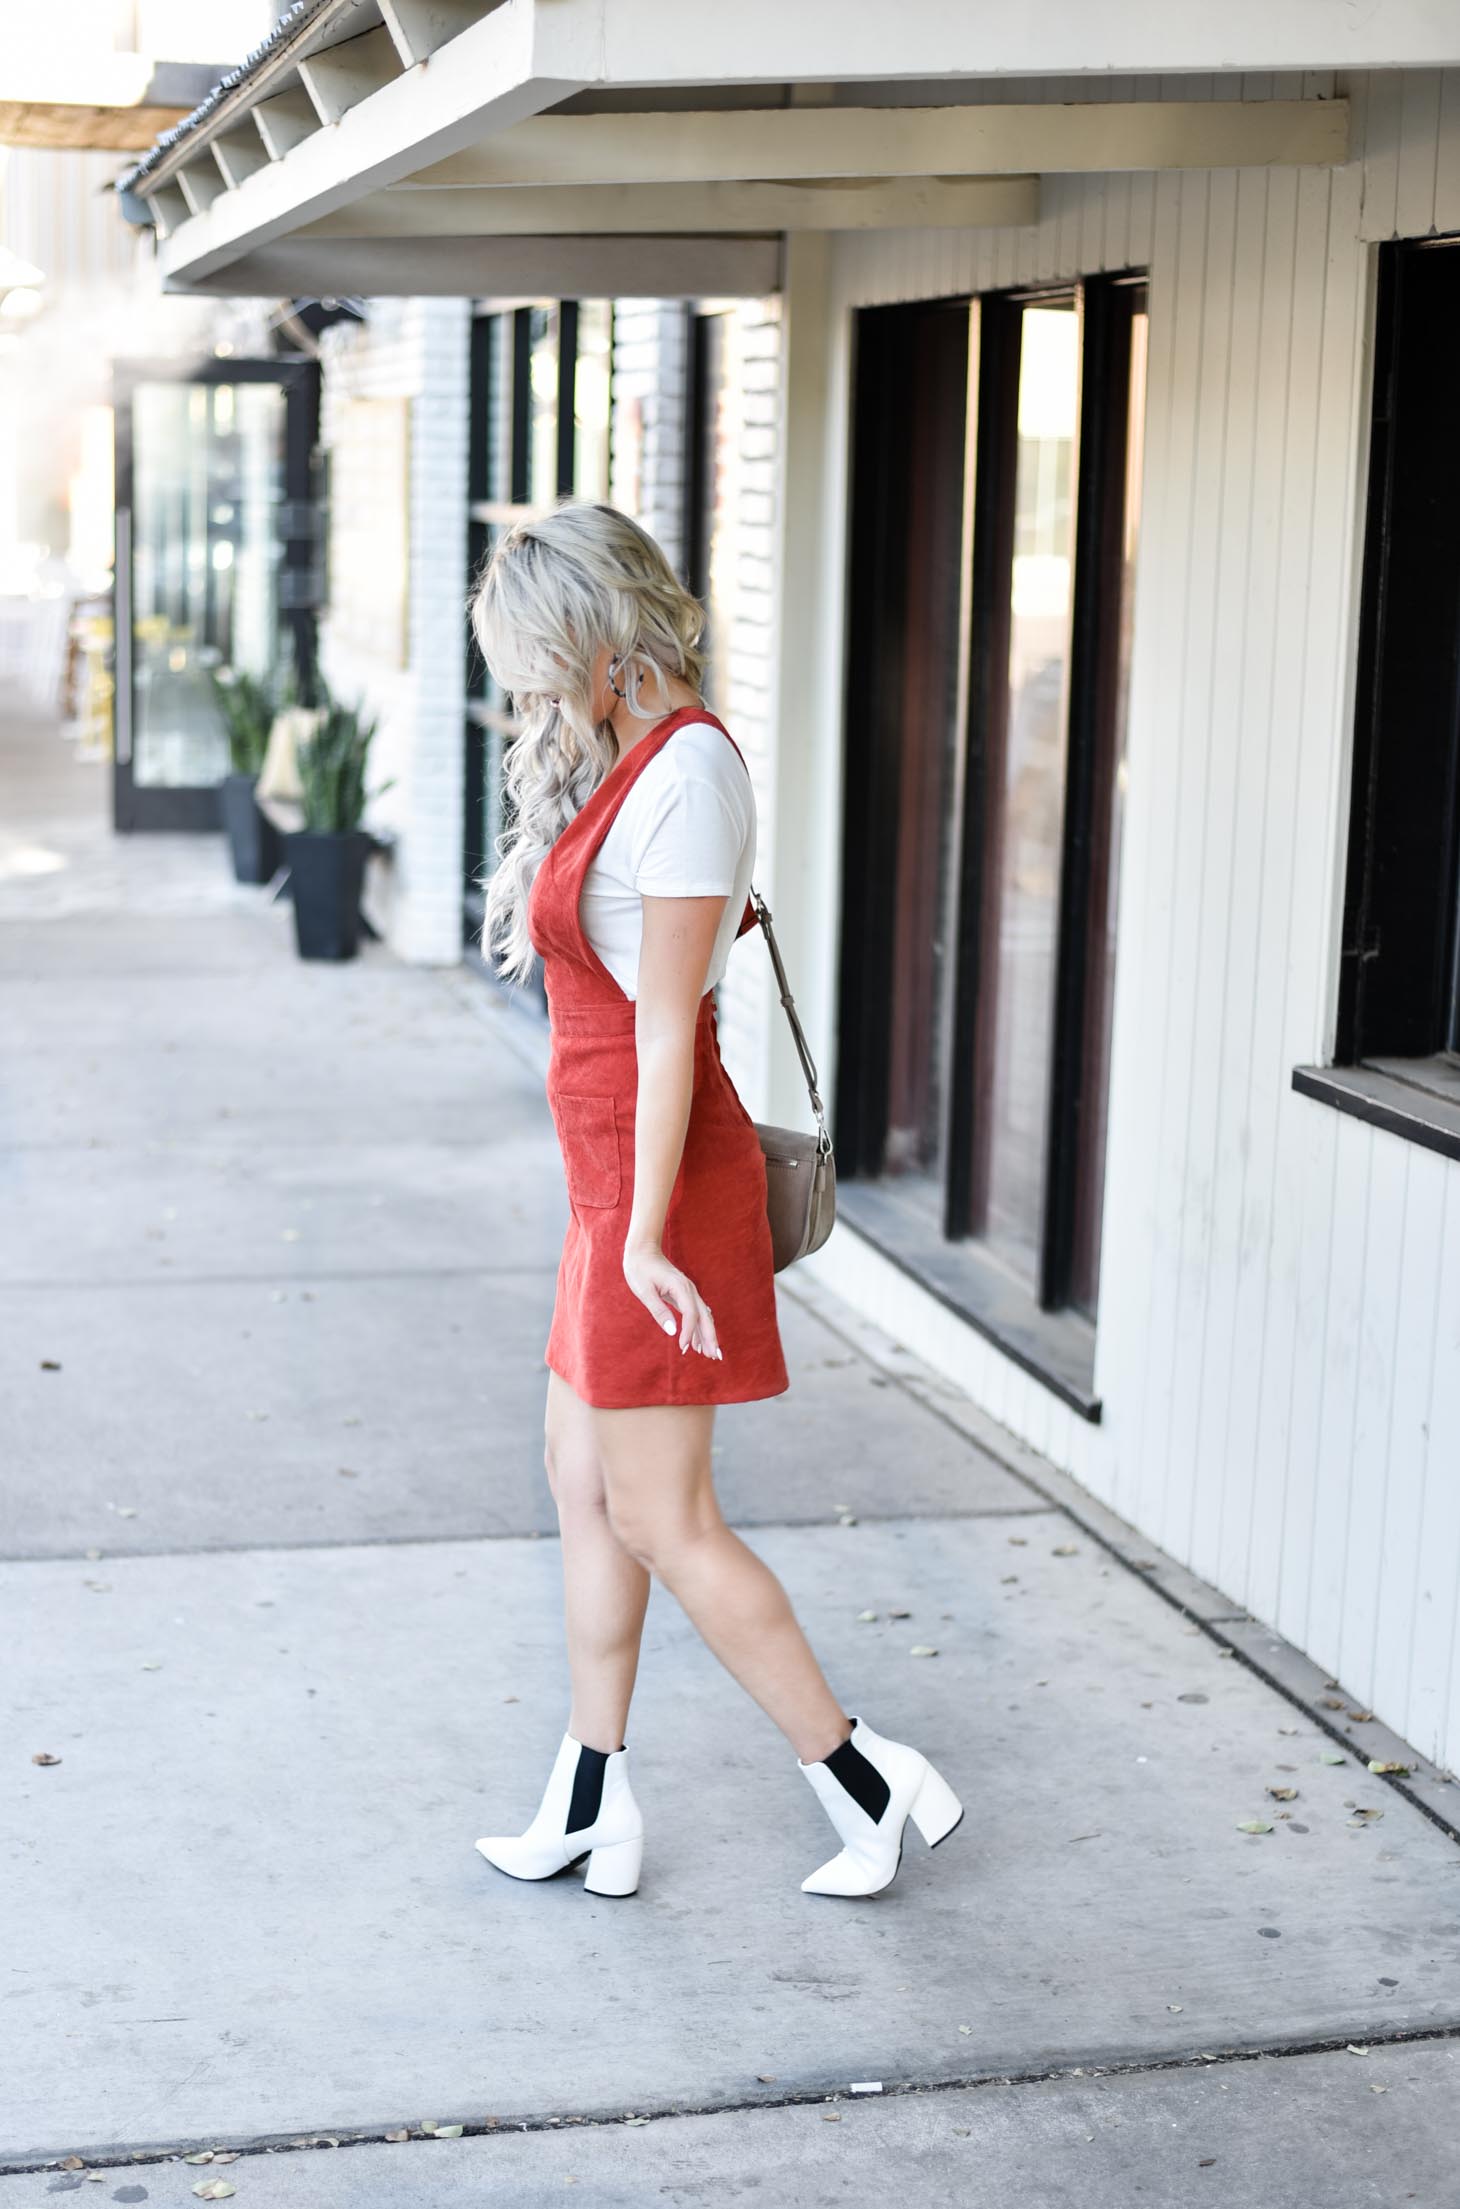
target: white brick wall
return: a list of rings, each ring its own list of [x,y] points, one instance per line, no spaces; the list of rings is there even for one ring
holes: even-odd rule
[[[409,452],[409,604],[407,661],[404,667],[321,624],[321,662],[327,682],[348,700],[362,694],[382,721],[372,754],[371,784],[394,783],[369,809],[369,823],[396,838],[391,860],[374,871],[371,914],[396,952],[411,963],[448,965],[460,961],[463,833],[466,486],[468,423],[468,305],[460,299],[403,299],[369,302],[366,325],[337,325],[323,336],[322,440],[330,445],[332,413],[341,397],[408,398],[412,401]]]
[[[624,299],[614,302],[613,403],[611,426],[610,501],[639,520],[657,540],[673,564],[682,571],[685,549],[683,540],[686,379],[686,334],[684,306],[678,301]]]
[[[769,863],[775,763],[773,659],[776,635],[776,492],[779,439],[781,336],[780,302],[773,298],[733,304],[726,313],[725,373],[734,412],[728,461],[730,483],[721,568],[730,588],[720,610],[727,631],[708,677],[709,695],[749,764],[757,795],[760,859],[754,880],[775,910]],[[677,567],[683,570],[687,412],[686,320],[681,302],[619,300],[615,307],[611,498],[648,527]],[[738,941],[719,995],[719,1032],[726,1065],[753,1115],[766,1116],[769,1021],[783,1019],[767,949],[758,929]],[[782,949],[795,989],[795,945],[782,940]]]

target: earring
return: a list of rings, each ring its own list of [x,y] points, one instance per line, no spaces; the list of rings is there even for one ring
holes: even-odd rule
[[[623,700],[626,696],[626,692],[620,687],[614,679],[614,669],[624,662],[624,656],[616,653],[609,663],[608,676],[609,685],[617,697]]]

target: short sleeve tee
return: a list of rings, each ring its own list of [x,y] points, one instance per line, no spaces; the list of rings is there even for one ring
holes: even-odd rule
[[[722,979],[743,913],[755,861],[756,813],[749,773],[737,749],[712,722],[683,722],[634,780],[585,873],[579,910],[587,940],[629,998],[636,997],[644,896],[726,896],[727,902],[712,950],[705,986],[708,990]]]

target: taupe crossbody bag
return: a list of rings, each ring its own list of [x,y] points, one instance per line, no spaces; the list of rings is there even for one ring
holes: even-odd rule
[[[752,884],[749,893],[771,955],[781,999],[791,1027],[816,1122],[814,1132],[755,1122],[766,1164],[767,1202],[776,1272],[818,1249],[827,1239],[835,1220],[835,1174],[833,1148],[817,1086],[817,1074],[796,1010],[771,923],[771,912]]]

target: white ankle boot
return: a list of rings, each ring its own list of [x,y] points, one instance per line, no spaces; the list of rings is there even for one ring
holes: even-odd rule
[[[849,1741],[828,1760],[798,1762],[846,1846],[802,1882],[802,1891],[843,1896],[874,1895],[890,1884],[900,1866],[904,1823],[910,1816],[930,1848],[949,1835],[962,1819],[964,1809],[946,1781],[917,1749],[881,1736],[857,1717]]]
[[[642,1855],[642,1818],[628,1780],[626,1746],[610,1753],[587,1749],[569,1734],[563,1736],[538,1812],[521,1836],[492,1836],[477,1840],[476,1849],[499,1870],[523,1880],[544,1879],[588,1857],[584,1884],[587,1891],[606,1896],[629,1896],[638,1886]]]

